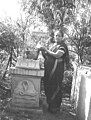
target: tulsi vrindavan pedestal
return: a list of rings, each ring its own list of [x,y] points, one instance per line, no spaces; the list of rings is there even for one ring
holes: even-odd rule
[[[39,106],[40,89],[41,77],[45,76],[44,75],[44,70],[41,70],[39,67],[39,61],[37,60],[25,60],[27,59],[23,60],[23,59],[18,61],[15,68],[11,68],[10,70],[12,78],[12,99],[10,105],[10,106],[12,109],[21,110],[25,110],[29,111],[34,108],[38,108]]]

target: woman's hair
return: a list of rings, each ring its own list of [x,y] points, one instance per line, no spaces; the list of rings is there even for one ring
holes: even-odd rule
[[[67,45],[65,43],[66,54],[65,52],[65,57],[64,61],[65,59],[66,69],[68,69],[70,68],[70,62],[69,51]]]
[[[54,32],[52,30],[49,34],[50,38],[49,39],[50,42],[52,43],[56,42],[54,40]]]
[[[63,41],[61,41],[61,45],[62,43],[64,47],[66,52],[65,53],[64,61],[65,63],[66,70],[69,70],[70,66],[70,62],[69,51],[67,46],[65,42]]]

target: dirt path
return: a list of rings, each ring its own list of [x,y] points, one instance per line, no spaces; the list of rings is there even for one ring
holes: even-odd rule
[[[71,105],[68,98],[65,99],[64,98],[61,106],[60,111],[60,112],[55,114],[49,113],[46,111],[46,109],[43,111],[44,108],[42,107],[44,106],[40,107],[40,109],[34,111],[28,112],[30,113],[26,112],[22,112],[8,111],[10,110],[6,111],[1,111],[1,119],[0,120],[75,120],[75,114],[72,113],[74,113],[72,109]]]

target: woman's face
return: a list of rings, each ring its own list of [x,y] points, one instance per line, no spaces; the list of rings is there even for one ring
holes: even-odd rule
[[[60,34],[59,32],[55,34],[55,42],[59,42],[63,39],[62,38],[61,32]]]

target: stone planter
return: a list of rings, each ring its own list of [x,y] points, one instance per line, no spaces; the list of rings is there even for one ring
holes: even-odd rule
[[[26,51],[26,55],[27,59],[32,59],[37,60],[38,56],[38,51],[36,50],[32,50],[30,51]]]
[[[28,59],[24,59],[21,57],[19,58],[18,59],[16,65],[17,68],[32,69],[40,69],[40,61],[38,60]]]

